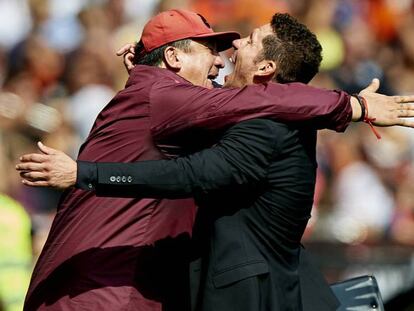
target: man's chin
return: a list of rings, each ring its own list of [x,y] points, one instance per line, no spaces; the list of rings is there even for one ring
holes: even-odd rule
[[[224,82],[223,87],[224,88],[232,87],[232,80],[233,82],[232,76],[230,73],[228,76],[227,74],[224,78]]]
[[[198,83],[194,85],[198,85],[208,89],[213,89],[214,87],[213,82],[209,79],[208,79],[203,82],[199,84]]]
[[[206,83],[205,82],[205,87],[209,89],[213,89],[214,87],[213,81],[212,81],[208,79]]]
[[[228,78],[225,82],[223,86],[225,88],[232,88],[239,87],[243,86],[239,82],[234,80],[235,79]]]

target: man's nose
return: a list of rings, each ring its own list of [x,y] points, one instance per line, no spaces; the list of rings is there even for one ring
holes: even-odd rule
[[[233,41],[232,44],[235,49],[238,49],[240,46],[241,39],[237,39]]]
[[[214,65],[219,68],[223,68],[225,67],[225,63],[223,57],[219,54],[217,54],[215,60]]]

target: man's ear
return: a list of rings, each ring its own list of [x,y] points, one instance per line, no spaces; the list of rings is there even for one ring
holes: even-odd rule
[[[254,76],[258,79],[266,81],[266,80],[269,81],[273,78],[276,73],[277,67],[276,62],[272,60],[263,60],[257,64],[258,66]]]
[[[181,68],[181,63],[178,49],[172,46],[168,46],[164,51],[164,60],[166,67],[171,69],[174,70],[180,70]]]

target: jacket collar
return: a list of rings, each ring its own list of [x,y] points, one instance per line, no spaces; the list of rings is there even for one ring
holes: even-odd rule
[[[132,85],[152,83],[156,80],[167,78],[174,80],[177,83],[184,83],[191,84],[190,82],[173,72],[167,69],[157,67],[153,66],[141,65],[137,65],[130,71],[130,75],[125,87],[128,87]]]

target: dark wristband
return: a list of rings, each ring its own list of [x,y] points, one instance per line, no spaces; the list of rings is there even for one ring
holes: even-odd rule
[[[361,96],[357,94],[352,94],[351,96],[355,97],[360,105],[361,109],[361,115],[357,122],[361,122],[365,120],[366,114],[366,109],[365,105]]]

